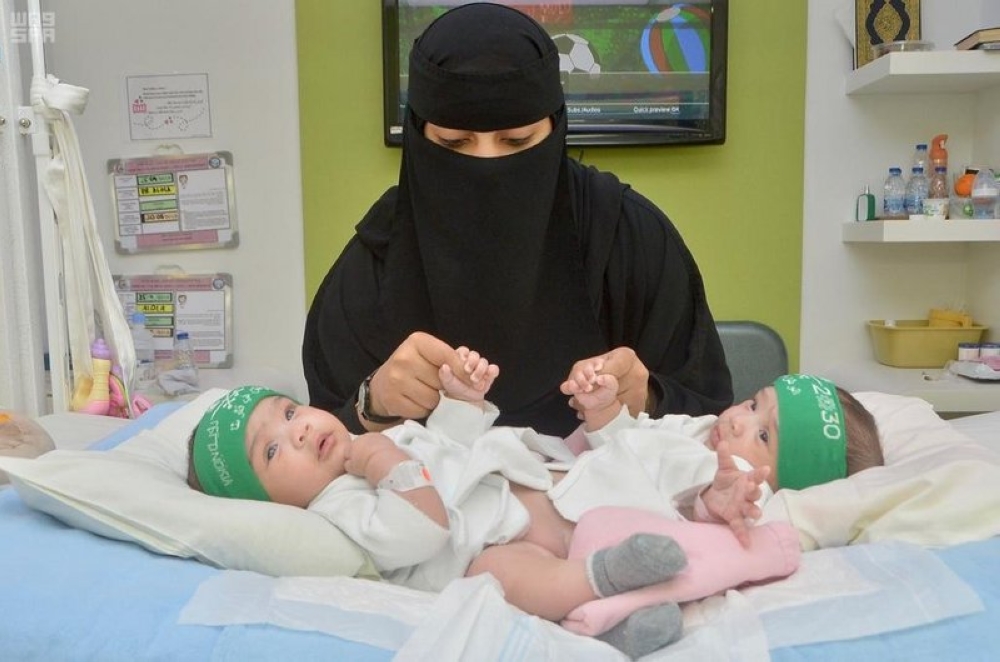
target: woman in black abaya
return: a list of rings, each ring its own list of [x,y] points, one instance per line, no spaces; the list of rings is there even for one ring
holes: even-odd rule
[[[412,49],[400,181],[375,203],[324,280],[313,301],[304,333],[303,362],[312,404],[330,410],[355,431],[382,428],[403,418],[424,418],[438,400],[438,366],[452,359],[452,348],[463,344],[483,354],[502,370],[489,395],[502,412],[498,424],[534,427],[541,432],[565,435],[577,425],[576,414],[558,388],[578,360],[605,355],[605,372],[615,373],[621,385],[620,397],[634,413],[718,413],[732,401],[731,380],[697,265],[674,226],[658,208],[610,174],[579,164],[564,153],[567,122],[555,44],[535,21],[511,7],[484,3],[457,6],[426,28]]]

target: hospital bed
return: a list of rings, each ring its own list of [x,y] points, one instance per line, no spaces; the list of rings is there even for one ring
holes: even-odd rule
[[[370,581],[371,569],[359,555],[342,562],[362,578],[330,577],[323,570],[277,579],[261,572],[221,569],[201,561],[215,558],[203,541],[169,536],[157,538],[133,511],[133,529],[122,528],[123,512],[142,507],[148,457],[129,457],[137,485],[108,469],[103,500],[73,492],[70,476],[82,463],[54,461],[68,453],[120,453],[191,415],[189,403],[160,403],[134,422],[61,414],[40,419],[60,449],[88,446],[88,451],[59,450],[41,457],[54,459],[45,475],[7,466],[16,488],[0,489],[0,656],[12,660],[278,660],[462,660],[620,659],[614,650],[508,608],[488,578],[460,580],[438,597]],[[928,520],[927,529],[942,529],[943,544],[916,544],[876,534],[840,550],[805,551],[800,570],[787,579],[685,604],[685,638],[647,659],[731,660],[988,660],[1000,649],[1000,482],[986,486],[983,501],[968,502],[970,527]],[[1000,470],[1000,411],[945,422],[914,398],[870,394],[866,402],[893,443],[886,460],[946,466],[952,457],[990,476]],[[261,524],[255,534],[300,554],[308,539]],[[248,556],[230,556],[216,566],[273,568],[280,561],[251,549]],[[753,370],[784,372],[784,355],[770,339],[779,365],[754,366]],[[752,325],[739,327],[759,342]],[[217,526],[220,535],[238,523]],[[740,349],[727,343],[727,354]]]

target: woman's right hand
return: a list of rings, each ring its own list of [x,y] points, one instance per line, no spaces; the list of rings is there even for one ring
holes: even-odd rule
[[[438,403],[442,386],[439,375],[441,365],[448,364],[456,375],[465,375],[464,368],[455,349],[432,335],[422,332],[414,332],[403,341],[381,367],[377,370],[372,378],[369,389],[372,413],[387,416],[396,416],[408,419],[419,419],[427,417]],[[365,425],[370,429],[375,429],[369,424]]]

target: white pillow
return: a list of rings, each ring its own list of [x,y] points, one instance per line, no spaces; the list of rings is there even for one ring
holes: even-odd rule
[[[110,538],[134,542],[156,553],[193,558],[221,568],[256,571],[267,575],[378,576],[369,558],[359,547],[321,516],[298,508],[277,504],[210,497],[187,487],[187,441],[204,411],[226,391],[213,388],[161,421],[154,429],[144,430],[110,451],[84,451],[54,450],[36,459],[0,458],[0,468],[5,469],[23,502],[47,513],[68,524]]]
[[[891,539],[931,546],[950,545],[1000,535],[1000,455],[977,443],[938,416],[929,403],[918,398],[871,392],[853,394],[872,412],[877,424],[886,465],[869,469],[847,478],[801,490],[780,490],[765,506],[762,521],[783,520],[791,522],[799,531],[801,547],[806,550]]]

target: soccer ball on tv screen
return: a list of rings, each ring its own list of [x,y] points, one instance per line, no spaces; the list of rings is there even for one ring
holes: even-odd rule
[[[599,74],[602,70],[597,54],[586,39],[578,35],[567,33],[560,33],[552,37],[559,53],[559,70],[563,73],[580,73]]]

